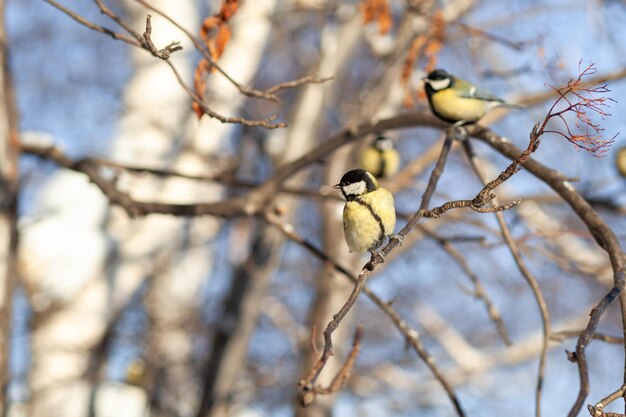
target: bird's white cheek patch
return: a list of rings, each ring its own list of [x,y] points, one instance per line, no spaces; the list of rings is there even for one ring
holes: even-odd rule
[[[383,141],[378,141],[376,145],[377,149],[384,151],[387,150],[392,150],[394,146],[393,147],[393,143],[389,140],[385,140]]]
[[[447,88],[450,84],[450,79],[443,79],[441,80],[430,80],[429,82],[432,88],[436,91],[438,91]]]
[[[358,182],[354,183],[344,186],[343,185],[343,190],[346,195],[359,195],[363,194],[366,190],[366,184],[363,180]]]

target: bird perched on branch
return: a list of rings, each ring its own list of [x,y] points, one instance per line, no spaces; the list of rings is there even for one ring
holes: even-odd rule
[[[380,135],[366,147],[363,150],[360,156],[360,164],[362,168],[371,173],[378,178],[389,177],[395,174],[398,170],[400,163],[400,157],[398,152],[392,139],[386,136]]]
[[[339,183],[333,187],[341,191],[346,201],[343,213],[344,233],[350,252],[360,252],[369,251],[373,254],[382,255],[378,250],[387,236],[391,238],[395,228],[396,216],[393,195],[387,189],[380,187],[375,177],[370,173],[362,169],[354,169],[344,174]]]
[[[487,91],[456,77],[442,69],[436,69],[423,78],[425,89],[432,112],[439,118],[444,121],[461,125],[476,122],[493,108],[503,106],[520,108],[521,106],[508,103]]]

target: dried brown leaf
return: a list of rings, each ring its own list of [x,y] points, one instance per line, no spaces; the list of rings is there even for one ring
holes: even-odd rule
[[[202,59],[198,64],[195,70],[194,77],[194,90],[196,95],[201,98],[204,96],[206,85],[206,77],[209,72],[211,65],[206,59]],[[197,102],[192,102],[192,108],[199,120],[204,113],[204,112],[200,106]]]
[[[388,0],[363,0],[361,3],[360,8],[363,18],[364,23],[378,23],[380,34],[384,34],[389,32],[393,26],[393,20]]]

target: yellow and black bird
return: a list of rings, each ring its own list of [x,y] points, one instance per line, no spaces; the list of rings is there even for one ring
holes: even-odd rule
[[[378,178],[387,178],[393,175],[398,171],[400,164],[400,157],[398,152],[392,139],[386,136],[379,135],[377,138],[364,148],[360,156],[360,166],[367,171],[371,173]]]
[[[432,111],[436,116],[444,121],[461,125],[476,122],[492,109],[499,106],[520,107],[506,102],[487,91],[456,77],[442,69],[437,69],[429,73],[423,80],[428,100]]]
[[[626,177],[626,146],[623,146],[617,150],[615,162],[616,167],[618,172],[622,177]]]
[[[395,229],[396,217],[393,195],[387,189],[380,187],[375,177],[370,173],[362,169],[355,169],[345,173],[335,188],[340,189],[346,201],[343,212],[344,234],[350,252],[359,252],[370,251],[373,255],[383,243],[386,237],[391,237]]]

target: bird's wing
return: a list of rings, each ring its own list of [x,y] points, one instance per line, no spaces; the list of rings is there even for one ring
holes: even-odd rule
[[[477,87],[463,80],[457,79],[453,88],[457,90],[460,97],[466,98],[470,98],[487,101],[491,101],[504,102],[501,98],[499,98],[488,91],[479,87]]]

